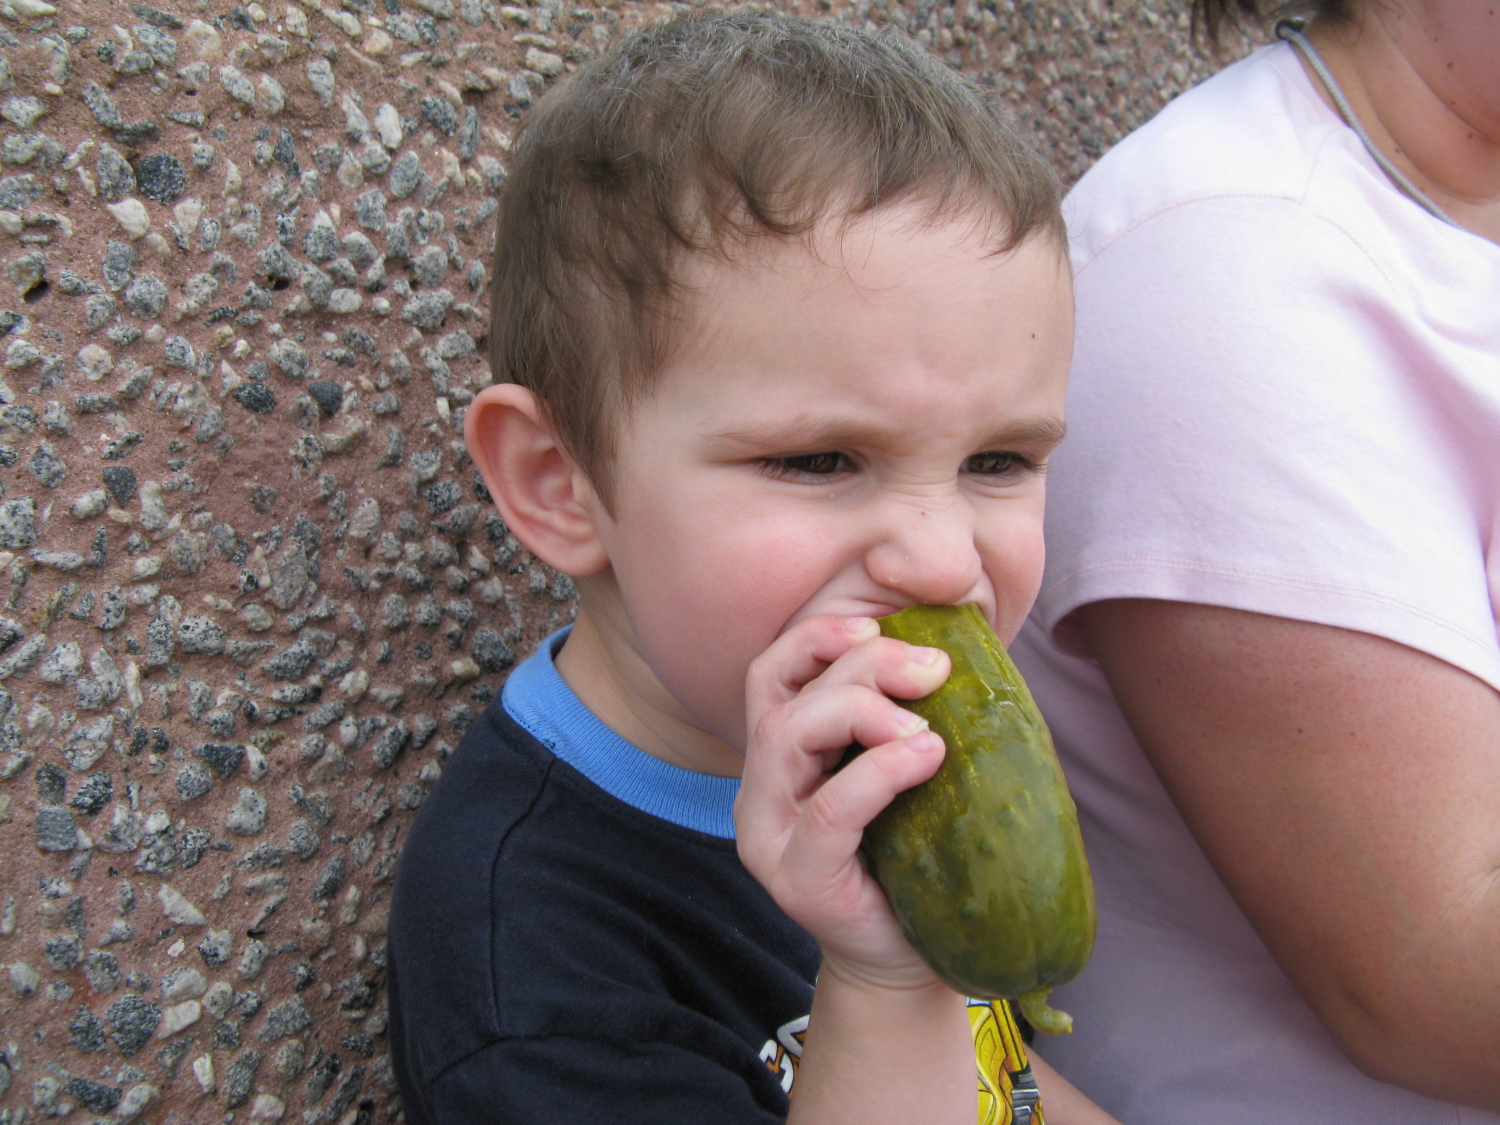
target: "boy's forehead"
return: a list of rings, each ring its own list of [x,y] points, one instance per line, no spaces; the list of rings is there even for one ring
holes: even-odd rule
[[[1071,272],[1051,237],[1031,239],[1009,252],[997,253],[972,221],[914,223],[897,214],[841,232],[837,241],[779,240],[732,260],[698,259],[687,279],[690,298],[675,327],[681,336],[647,400],[669,398],[677,409],[694,413],[711,429],[732,413],[745,431],[815,429],[837,404],[844,428],[888,427],[935,397],[974,397],[976,410],[997,417],[1022,400],[1057,401],[1052,413],[1061,414],[1061,389],[1071,349]]]

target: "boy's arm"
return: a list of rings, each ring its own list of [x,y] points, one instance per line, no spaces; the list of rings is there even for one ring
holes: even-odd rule
[[[873,619],[822,617],[799,622],[753,664],[747,686],[748,741],[743,783],[736,807],[737,839],[742,860],[785,912],[818,939],[824,955],[789,1116],[790,1123],[882,1125],[972,1125],[978,1115],[975,1051],[964,1000],[940,981],[904,937],[881,888],[866,871],[858,853],[864,828],[900,792],[930,778],[943,760],[943,743],[915,716],[890,698],[916,699],[938,688],[951,671],[946,653],[881,637]],[[1041,1087],[1051,1125],[1105,1125],[1111,1120],[1069,1086],[1059,1090],[1061,1105],[1045,1101],[1056,1082]],[[845,750],[853,742],[869,749],[845,763]]]

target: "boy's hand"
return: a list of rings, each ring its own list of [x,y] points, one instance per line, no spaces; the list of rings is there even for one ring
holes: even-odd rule
[[[735,811],[739,855],[749,871],[766,887],[779,906],[817,939],[824,953],[824,969],[859,985],[907,989],[933,986],[937,978],[907,942],[881,888],[867,872],[858,853],[864,828],[898,793],[929,779],[941,764],[945,746],[923,721],[888,698],[919,699],[946,681],[952,667],[945,652],[882,637],[873,618],[823,616],[798,622],[752,664],[747,681],[747,727],[750,731],[742,784]],[[838,770],[848,745],[855,742],[869,748]]]

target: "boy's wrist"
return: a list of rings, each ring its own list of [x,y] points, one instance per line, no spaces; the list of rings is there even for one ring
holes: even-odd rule
[[[872,966],[858,963],[825,951],[816,986],[821,989],[830,984],[878,1000],[882,998],[915,1004],[944,1002],[959,996],[919,959],[909,966]]]

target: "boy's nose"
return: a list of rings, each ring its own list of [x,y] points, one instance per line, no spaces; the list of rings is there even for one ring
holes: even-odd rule
[[[975,540],[975,528],[970,514],[962,504],[942,506],[914,507],[893,513],[887,533],[866,552],[865,569],[874,583],[918,604],[952,604],[971,594],[980,577],[981,563]]]

